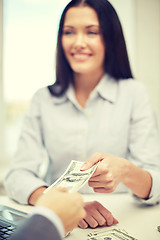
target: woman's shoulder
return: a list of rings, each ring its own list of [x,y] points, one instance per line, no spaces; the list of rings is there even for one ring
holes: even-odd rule
[[[37,105],[37,104],[40,105],[52,104],[52,107],[54,103],[56,105],[61,103],[65,101],[66,101],[66,97],[65,95],[59,96],[55,96],[52,94],[51,93],[48,87],[47,85],[47,87],[43,87],[37,90],[34,94],[31,100],[31,102],[34,106],[34,104]]]
[[[122,90],[127,91],[128,94],[133,94],[137,95],[142,94],[147,94],[147,89],[144,83],[132,78],[128,79],[123,79],[119,81],[119,86]]]
[[[125,99],[136,106],[140,105],[144,103],[150,105],[151,103],[151,98],[146,85],[142,82],[138,80],[133,79],[130,79],[126,80],[120,80],[119,83],[119,92],[122,98]]]
[[[57,97],[52,95],[49,90],[48,86],[40,88],[37,90],[36,90],[33,96],[33,99],[40,99],[44,101],[45,100],[53,99],[51,100],[57,99]]]
[[[135,92],[142,92],[146,91],[146,87],[144,83],[138,80],[133,78],[123,79],[116,80],[116,79],[106,74],[104,77],[104,78],[108,80],[104,82],[110,83],[110,86],[114,86],[116,88],[118,87],[119,90],[123,92],[123,91],[127,91],[128,93]]]
[[[48,96],[49,96],[49,93],[50,95],[47,85],[46,87],[38,88],[40,89],[36,90],[33,96],[33,97],[36,96],[42,96],[40,97],[45,96],[43,97]]]
[[[123,87],[134,88],[144,88],[145,86],[146,85],[142,82],[133,78],[128,78],[130,79],[120,79],[119,81],[120,85],[125,86]]]

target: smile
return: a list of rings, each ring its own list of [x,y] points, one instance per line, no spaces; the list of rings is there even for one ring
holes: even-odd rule
[[[71,55],[74,59],[78,61],[82,61],[86,60],[93,55],[86,53],[72,53]]]

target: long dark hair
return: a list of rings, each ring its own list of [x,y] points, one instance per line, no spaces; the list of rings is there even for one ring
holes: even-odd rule
[[[49,87],[50,92],[55,96],[61,96],[68,89],[69,83],[73,81],[73,72],[64,54],[62,46],[62,41],[63,27],[66,13],[70,8],[81,5],[84,6],[88,6],[94,9],[97,13],[102,34],[105,46],[105,55],[104,66],[105,72],[118,81],[120,79],[124,79],[133,78],[132,74],[129,61],[124,37],[123,32],[120,21],[116,12],[112,5],[106,0],[73,0],[69,2],[62,13],[59,26],[57,43],[56,62],[56,80],[54,84]]]

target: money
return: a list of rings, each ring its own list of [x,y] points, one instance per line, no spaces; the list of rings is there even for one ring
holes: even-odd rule
[[[62,176],[49,187],[43,192],[45,193],[54,187],[62,187],[67,188],[69,192],[77,192],[88,180],[94,172],[99,162],[97,163],[89,169],[85,171],[80,171],[82,164],[83,166],[83,162],[72,160],[69,165],[68,167]]]
[[[126,231],[118,229],[111,229],[111,230],[95,231],[88,234],[88,236],[87,240],[139,240],[129,235]]]

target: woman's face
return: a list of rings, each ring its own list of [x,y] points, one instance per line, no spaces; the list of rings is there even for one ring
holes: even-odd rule
[[[77,7],[73,7],[68,10],[65,17],[63,29],[62,40],[62,46],[66,57],[74,73],[83,74],[104,74],[104,68],[103,66],[105,54],[105,48],[100,28],[98,17],[96,11],[90,7],[86,6],[79,6]]]

